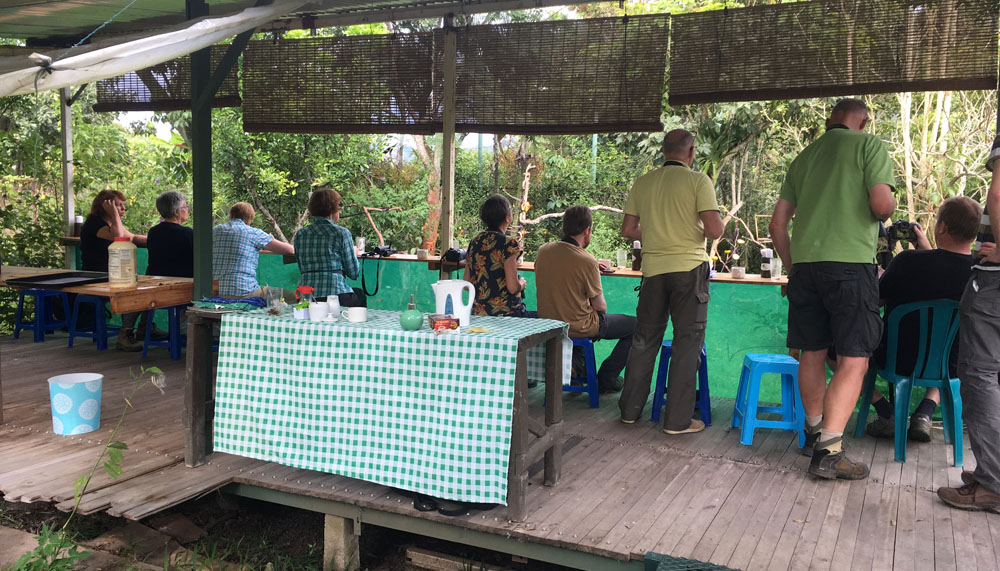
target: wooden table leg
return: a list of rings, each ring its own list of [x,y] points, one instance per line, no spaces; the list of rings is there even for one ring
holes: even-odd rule
[[[195,467],[204,463],[208,452],[212,419],[208,416],[208,404],[211,394],[210,388],[211,366],[212,321],[189,312],[188,323],[187,349],[184,422],[186,434],[185,443],[185,464],[189,467]]]
[[[546,393],[545,406],[545,425],[550,430],[562,430],[555,427],[562,424],[562,378],[563,367],[562,336],[550,338],[546,343],[546,370],[545,389]],[[561,476],[562,452],[562,438],[557,438],[552,446],[546,450],[544,466],[544,484],[549,487],[557,484]]]
[[[514,399],[513,406],[510,458],[508,469],[507,504],[509,520],[517,522],[522,521],[526,518],[526,508],[525,499],[528,477],[528,433],[526,416],[529,412],[526,400],[527,386],[527,356],[525,350],[520,350],[517,355]]]

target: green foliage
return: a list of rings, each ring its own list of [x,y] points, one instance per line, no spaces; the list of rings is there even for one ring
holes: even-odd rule
[[[35,538],[38,543],[35,549],[23,555],[13,564],[5,567],[3,571],[52,571],[71,570],[75,568],[78,561],[90,556],[90,552],[81,552],[78,547],[68,536],[64,529],[57,529],[53,526],[43,523],[40,533]]]

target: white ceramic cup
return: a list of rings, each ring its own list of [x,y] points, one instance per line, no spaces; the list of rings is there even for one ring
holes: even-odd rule
[[[609,259],[601,259],[597,261],[601,264],[606,268],[610,270],[613,270],[615,266],[613,265],[611,260]]]
[[[342,316],[350,322],[355,323],[365,322],[367,319],[367,308],[363,307],[349,307],[341,312]]]
[[[731,268],[731,274],[733,278],[737,279],[741,279],[745,278],[746,272],[746,268],[737,266]]]
[[[323,321],[327,316],[329,311],[329,307],[326,302],[314,301],[310,303],[309,310],[309,317],[310,321]]]
[[[429,250],[427,249],[417,249],[416,251],[416,255],[417,259],[422,260],[426,260],[429,256]]]

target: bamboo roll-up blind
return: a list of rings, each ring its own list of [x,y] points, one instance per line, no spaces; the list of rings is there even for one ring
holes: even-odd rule
[[[522,134],[562,134],[627,131],[655,131],[663,128],[660,120],[670,16],[664,15],[476,26],[457,28],[456,130],[460,132],[484,132]],[[442,42],[438,41],[435,68],[436,93],[441,93]],[[434,104],[440,114],[440,104],[437,98]]]
[[[428,33],[315,38],[251,42],[245,51],[243,66],[243,113],[244,129],[249,132],[361,133],[398,133],[429,134],[436,130],[435,117],[431,109],[433,35]]]
[[[185,56],[147,68],[97,82],[97,102],[92,109],[99,112],[114,111],[171,111],[191,109],[191,90],[190,57]],[[235,107],[241,104],[238,86],[238,72],[234,69],[226,78],[216,93],[212,107]],[[229,46],[225,45],[217,45],[211,47],[211,65],[214,70],[223,58]]]
[[[997,0],[819,0],[813,1],[673,15],[669,80],[669,104],[674,105],[728,101],[763,100],[927,90],[992,89],[997,85]]]

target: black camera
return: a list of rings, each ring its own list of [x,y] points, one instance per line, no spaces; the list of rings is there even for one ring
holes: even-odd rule
[[[370,251],[363,254],[362,253],[362,257],[380,258],[384,257],[388,257],[396,253],[397,250],[388,246],[376,246]]]
[[[915,231],[916,223],[912,223],[906,220],[896,220],[887,230],[888,237],[891,242],[905,241],[915,243],[917,239],[917,235]]]
[[[457,263],[465,260],[467,253],[467,249],[462,249],[450,248],[443,254],[443,258],[446,262]]]

